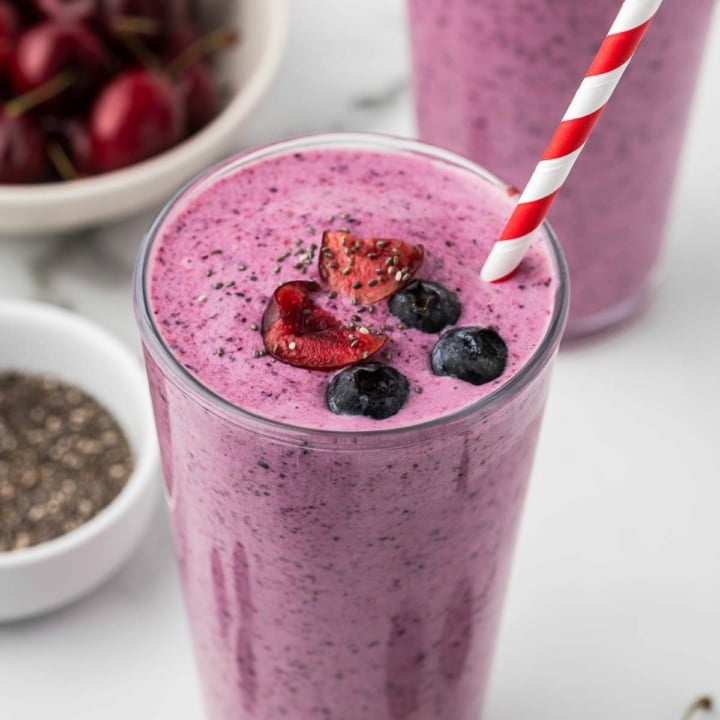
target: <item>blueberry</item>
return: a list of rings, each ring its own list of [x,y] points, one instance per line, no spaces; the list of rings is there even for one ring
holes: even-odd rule
[[[507,346],[503,340],[495,331],[488,328],[472,327],[452,328],[443,334],[432,350],[431,363],[434,374],[452,376],[475,385],[484,384],[500,376],[505,369],[508,353]]]
[[[391,312],[409,327],[415,328],[427,333],[439,332],[443,327],[456,323],[461,313],[461,305],[456,295],[438,283],[426,280],[413,280],[406,286],[394,294],[389,301],[389,308]]]
[[[339,414],[368,416],[375,419],[384,419],[397,413],[405,403],[409,392],[409,383],[405,376],[390,366],[374,362],[355,365],[346,368],[336,375],[329,384],[326,395],[327,405],[332,412]]]

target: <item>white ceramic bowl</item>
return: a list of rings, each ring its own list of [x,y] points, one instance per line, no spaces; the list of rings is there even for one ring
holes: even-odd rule
[[[114,572],[136,547],[152,516],[161,488],[159,457],[149,393],[141,364],[126,347],[103,329],[78,315],[49,305],[22,301],[1,301],[0,309],[0,371],[11,369],[35,373],[46,373],[84,389],[112,413],[126,434],[134,454],[135,468],[125,487],[109,505],[86,523],[58,538],[18,551],[0,552],[0,622],[19,619],[60,607],[96,587]]]
[[[236,46],[223,50],[217,57],[221,83],[229,89],[230,100],[220,114],[202,130],[170,150],[146,161],[120,170],[77,181],[12,186],[0,184],[0,233],[37,234],[63,232],[111,221],[164,202],[186,181],[231,151],[239,149],[238,131],[269,87],[278,68],[286,40],[288,11],[286,0],[201,0],[203,22],[209,29],[231,24],[238,28],[240,39]]]

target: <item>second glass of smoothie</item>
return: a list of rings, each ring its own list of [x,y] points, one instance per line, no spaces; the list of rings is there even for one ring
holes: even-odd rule
[[[573,293],[566,338],[584,336],[618,324],[642,310],[657,280],[662,241],[692,96],[714,0],[665,0],[572,172],[551,209],[549,219],[561,238],[570,270]],[[487,166],[518,188],[524,187],[622,3],[617,0],[408,0],[418,126],[421,139],[449,148]]]
[[[168,206],[146,239],[136,273],[136,305],[155,410],[178,562],[209,719],[214,720],[400,720],[477,720],[482,707],[510,564],[554,358],[564,326],[568,300],[565,264],[549,226],[543,226],[515,276],[503,283],[484,284],[478,275],[488,251],[513,208],[508,188],[476,165],[456,155],[419,143],[372,135],[325,135],[278,143],[237,157],[199,178]],[[344,369],[320,370],[279,360],[269,337],[266,310],[286,287],[314,288],[314,305],[302,306],[309,316],[325,311],[352,329],[352,338],[387,336],[382,349],[351,368],[379,362],[406,377],[409,391],[403,403],[384,419],[330,411],[329,387]],[[459,298],[460,316],[431,333],[409,326],[390,311],[388,298],[367,302],[333,288],[319,268],[328,232],[352,239],[334,256],[351,277],[363,243],[374,242],[379,254],[400,240],[423,250],[413,278],[438,283]],[[445,335],[459,328],[482,328],[500,336],[508,349],[500,376],[481,384],[432,370],[431,353]],[[402,261],[392,276],[404,282]]]

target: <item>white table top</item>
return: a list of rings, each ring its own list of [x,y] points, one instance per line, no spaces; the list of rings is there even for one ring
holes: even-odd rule
[[[720,216],[717,205],[720,135],[716,130],[720,103],[720,12],[716,14],[678,186],[666,254],[667,274],[648,313],[622,332],[561,351],[525,514],[486,715],[489,720],[517,718],[679,720],[685,706],[700,693],[720,694],[720,283]],[[36,620],[0,627],[0,719],[5,720],[53,720],[201,719],[202,710],[164,511],[159,508],[156,522],[141,548],[110,582],[73,606]],[[310,131],[349,129],[414,134],[403,0],[292,0],[291,31],[286,59],[274,90],[239,141],[245,146]],[[141,235],[152,217],[150,213],[79,238],[0,239],[0,295],[58,301],[94,318],[137,349],[130,297],[130,270]]]

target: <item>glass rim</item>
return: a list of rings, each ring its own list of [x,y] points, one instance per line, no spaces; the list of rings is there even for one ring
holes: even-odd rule
[[[249,411],[227,400],[199,380],[180,363],[164,341],[150,309],[147,271],[154,242],[169,215],[185,198],[211,180],[266,158],[291,152],[324,147],[362,148],[383,151],[403,151],[445,162],[469,171],[496,187],[509,188],[508,184],[479,165],[458,154],[424,142],[392,135],[372,132],[329,132],[305,135],[266,144],[234,155],[215,164],[192,179],[179,189],[158,214],[145,236],[138,252],[133,279],[135,315],[143,344],[154,360],[161,361],[164,369],[169,370],[176,385],[190,392],[210,411],[234,418],[240,424],[249,422],[268,434],[318,439],[323,438],[335,441],[340,438],[377,437],[398,438],[404,435],[448,425],[503,405],[530,384],[552,357],[562,337],[567,318],[569,302],[569,279],[567,266],[561,247],[550,224],[544,220],[541,229],[550,248],[553,267],[559,282],[551,319],[538,347],[514,376],[484,397],[458,410],[427,421],[387,429],[353,430],[321,429],[282,422]]]

